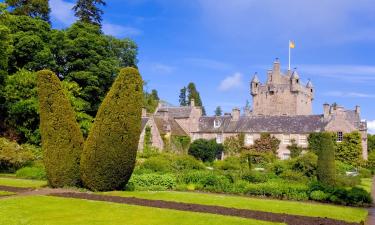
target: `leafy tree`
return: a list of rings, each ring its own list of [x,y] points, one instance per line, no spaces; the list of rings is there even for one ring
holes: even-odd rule
[[[341,161],[355,166],[359,164],[362,160],[362,152],[361,135],[360,133],[356,131],[357,132],[348,133],[344,134],[342,143],[337,143],[336,154],[335,154],[337,159]]]
[[[198,159],[202,160],[204,162],[210,162],[214,161],[215,158],[222,153],[224,149],[222,144],[217,144],[215,139],[209,140],[202,139],[198,139],[191,143],[191,144],[188,150],[188,154],[193,156]]]
[[[14,172],[18,169],[25,166],[30,165],[36,158],[28,145],[20,145],[15,142],[12,142],[4,138],[0,138],[0,171],[3,172]]]
[[[256,140],[255,139],[254,145],[250,147],[252,149],[257,152],[266,153],[272,153],[276,154],[277,151],[279,147],[280,142],[277,138],[272,136],[268,133],[262,133],[260,138]]]
[[[37,78],[35,73],[23,69],[12,75],[7,77],[5,84],[4,91],[4,97],[6,101],[5,106],[7,110],[7,117],[6,122],[8,126],[14,128],[18,134],[22,143],[27,141],[34,144],[38,144],[40,140],[39,125],[39,116],[38,110],[39,106],[37,96]]]
[[[327,185],[335,185],[335,173],[336,175],[335,166],[335,144],[333,140],[333,134],[328,132],[322,132],[320,133],[315,133],[311,134],[314,138],[314,142],[310,142],[310,147],[316,151],[318,155],[317,170],[317,177],[320,182]]]
[[[138,48],[136,43],[130,39],[128,38],[122,39],[118,39],[114,37],[110,36],[106,36],[109,46],[110,51],[114,53],[112,54],[118,59],[119,63],[119,67],[132,67],[137,68],[137,64],[138,60],[137,61]]]
[[[375,135],[368,134],[368,151],[371,152],[375,150]]]
[[[184,87],[181,89],[180,90],[179,100],[180,106],[187,106],[188,104],[186,97],[187,97],[186,94],[187,90],[186,87]]]
[[[222,110],[220,106],[217,106],[214,113],[215,113],[215,116],[221,116],[222,114]]]
[[[244,146],[244,139],[245,135],[243,134],[237,134],[239,135],[232,136],[225,139],[223,144],[224,148],[224,152],[229,155],[239,154]]]
[[[151,92],[151,96],[154,97],[152,98],[158,101],[160,100],[158,94],[157,90],[155,89],[154,88]]]
[[[75,114],[73,109],[57,76],[50,71],[46,70],[42,70],[37,73],[39,102],[40,108],[40,126],[42,138],[42,147],[44,154],[44,163],[49,184],[53,187],[75,186],[80,184],[80,173],[79,169],[80,163],[80,157],[82,152],[84,140],[78,124],[75,119]]]
[[[287,146],[287,148],[290,152],[290,156],[291,158],[295,158],[301,155],[301,154],[303,150],[303,148],[297,145],[296,141],[293,138],[291,141],[291,145]]]
[[[373,170],[375,169],[375,151],[371,151],[368,156],[367,167]]]
[[[159,98],[157,94],[156,90],[152,90],[152,92],[150,93],[146,91],[144,91],[143,103],[143,107],[148,111],[146,112],[154,113],[157,107],[159,102]]]
[[[138,70],[128,67],[121,70],[99,109],[92,128],[86,141],[82,155],[81,162],[81,173],[84,184],[88,189],[101,191],[119,189],[124,187],[128,181],[134,168],[139,139],[141,130],[141,113],[143,93],[143,82]]]
[[[187,105],[190,105],[192,99],[194,99],[196,107],[197,106],[201,106],[202,108],[202,114],[205,115],[206,115],[205,109],[202,103],[199,92],[198,92],[194,83],[190,82],[187,87]]]
[[[75,12],[75,16],[78,17],[81,22],[90,23],[95,25],[99,25],[101,24],[103,11],[97,5],[101,5],[105,6],[107,4],[102,0],[78,0],[73,8]]]
[[[50,21],[50,17],[49,15],[51,10],[50,9],[49,5],[48,0],[5,0],[6,3],[11,7],[12,11],[11,13],[17,15],[22,15],[29,16],[35,18],[40,18],[48,22]]]

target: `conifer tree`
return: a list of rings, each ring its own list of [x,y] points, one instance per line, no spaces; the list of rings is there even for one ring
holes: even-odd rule
[[[182,87],[184,88],[180,89],[179,102],[181,107],[182,106],[187,106],[186,93],[187,90],[186,87]]]
[[[78,0],[76,4],[73,8],[75,12],[75,16],[79,18],[79,20],[86,23],[90,23],[96,25],[101,25],[103,11],[97,5],[101,5],[105,6],[107,4],[102,0]]]
[[[215,110],[215,116],[221,116],[222,114],[222,110],[220,106],[217,106]]]
[[[190,105],[191,100],[194,99],[195,101],[195,105],[197,106],[201,106],[202,108],[202,114],[205,115],[206,115],[205,109],[202,103],[201,96],[200,98],[200,93],[198,92],[194,83],[192,82],[190,82],[187,87],[188,96],[187,97],[188,101],[187,104]]]
[[[113,190],[123,188],[129,180],[135,165],[136,156],[141,130],[141,116],[143,93],[143,81],[137,69],[129,67],[121,70],[113,85],[100,106],[95,120],[85,144],[81,160],[81,173],[84,184],[89,189],[98,191]]]
[[[40,112],[40,128],[42,139],[43,158],[48,180],[50,186],[54,187],[75,186],[80,184],[80,176],[79,169],[80,157],[83,147],[84,140],[78,124],[75,118],[75,113],[67,97],[57,76],[52,72],[48,70],[42,70],[37,73],[38,92]]]
[[[25,15],[30,16],[34,18],[40,18],[45,21],[50,22],[50,16],[49,16],[51,9],[50,9],[48,0],[7,0],[5,1],[12,9],[12,14],[19,15]]]

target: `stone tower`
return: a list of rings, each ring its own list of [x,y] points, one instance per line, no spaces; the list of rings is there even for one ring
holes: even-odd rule
[[[277,58],[273,65],[273,69],[267,72],[267,80],[265,84],[261,83],[256,73],[250,84],[251,94],[253,97],[253,115],[286,115],[290,116],[297,115],[312,115],[312,102],[314,98],[314,88],[310,80],[305,86],[300,81],[300,77],[296,70],[292,71],[288,70],[286,74],[281,74],[280,63]]]

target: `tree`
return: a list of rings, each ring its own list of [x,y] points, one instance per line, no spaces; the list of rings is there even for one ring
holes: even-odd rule
[[[362,161],[362,140],[361,135],[359,132],[355,131],[356,132],[349,133],[345,133],[343,137],[343,141],[341,143],[337,143],[336,154],[335,154],[337,159],[346,163],[356,166]]]
[[[141,113],[143,93],[143,82],[138,70],[128,67],[121,70],[119,74],[105,98],[99,109],[93,125],[85,144],[81,160],[81,174],[85,187],[94,190],[101,191],[119,189],[124,187],[128,181],[134,168],[136,156],[141,130]]]
[[[42,139],[42,147],[44,154],[44,164],[46,169],[47,177],[50,186],[54,187],[75,186],[80,185],[80,157],[82,152],[84,140],[78,124],[75,118],[75,113],[71,105],[57,76],[52,72],[48,70],[42,70],[37,73],[38,92],[40,111],[40,127]]]
[[[186,106],[188,105],[186,97],[186,91],[187,91],[186,87],[184,87],[181,89],[180,90],[179,100],[180,106]]]
[[[291,158],[295,158],[301,155],[301,154],[303,150],[303,148],[297,145],[296,141],[293,138],[291,141],[291,145],[287,146],[287,148],[290,152],[290,156]]]
[[[280,142],[277,138],[272,136],[268,133],[262,133],[260,138],[256,140],[255,141],[253,146],[250,148],[257,152],[264,153],[272,153],[276,154],[279,147]]]
[[[11,13],[17,15],[22,15],[29,16],[35,18],[40,18],[45,21],[48,22],[50,21],[50,16],[49,16],[51,9],[50,9],[48,0],[5,0],[6,4],[7,4],[11,7],[12,11]]]
[[[315,140],[310,142],[310,147],[316,151],[318,156],[317,169],[317,177],[320,182],[327,185],[335,185],[335,173],[336,175],[335,166],[335,144],[333,140],[333,134],[328,132],[322,132],[320,133],[312,133],[308,139]]]
[[[151,96],[154,97],[152,98],[158,101],[160,100],[158,94],[157,90],[155,89],[154,88],[151,92]]]
[[[96,5],[101,5],[105,6],[107,4],[102,0],[78,0],[76,4],[73,8],[75,12],[75,16],[78,17],[81,22],[94,24],[95,25],[101,25],[103,11]]]
[[[214,113],[215,113],[215,116],[221,116],[222,114],[222,110],[220,106],[217,106]]]
[[[188,150],[188,154],[193,156],[197,159],[199,159],[203,161],[204,162],[210,162],[214,161],[215,158],[222,153],[224,149],[222,144],[217,144],[215,139],[209,140],[202,139],[198,139],[191,143],[191,144]]]
[[[225,139],[223,144],[224,148],[224,152],[229,155],[232,155],[237,154],[241,152],[243,147],[244,147],[244,141],[245,135],[241,133],[237,135],[229,137]]]
[[[368,134],[368,151],[371,152],[375,150],[375,135]]]
[[[199,92],[198,92],[194,83],[190,82],[187,87],[187,91],[188,95],[187,96],[188,101],[187,104],[190,105],[192,98],[195,102],[196,107],[197,106],[201,106],[202,108],[202,114],[205,115],[206,115],[205,109],[202,103]]]
[[[110,51],[114,53],[112,54],[118,59],[119,63],[119,67],[132,67],[137,68],[137,64],[138,60],[137,61],[138,48],[136,43],[130,39],[128,38],[122,39],[118,39],[112,36],[106,36],[109,46]]]

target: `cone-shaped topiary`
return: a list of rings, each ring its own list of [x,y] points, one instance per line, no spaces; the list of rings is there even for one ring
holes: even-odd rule
[[[334,134],[327,132],[323,132],[321,133],[311,134],[311,139],[315,138],[316,141],[311,143],[315,143],[311,147],[316,150],[318,154],[317,171],[317,177],[320,182],[327,185],[335,185],[335,173],[336,175],[335,166],[335,151]]]
[[[78,124],[75,117],[75,113],[65,93],[57,76],[52,72],[48,70],[42,70],[37,73],[40,114],[40,127],[42,142],[42,147],[44,154],[44,161],[49,185],[53,187],[75,186],[80,184],[80,158],[83,148],[83,144],[84,140]]]
[[[84,184],[88,189],[99,191],[113,190],[121,188],[127,183],[134,169],[137,150],[141,129],[141,113],[143,94],[143,82],[137,69],[132,68],[123,68],[120,72],[107,95],[103,101],[97,113],[95,120],[85,144],[81,159],[81,177]]]

